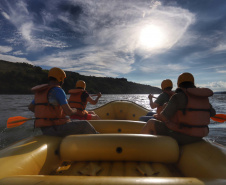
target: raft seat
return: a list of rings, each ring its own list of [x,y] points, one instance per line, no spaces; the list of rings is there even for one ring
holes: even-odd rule
[[[145,109],[145,108],[138,105],[133,102],[127,101],[113,101],[115,102],[111,102],[101,107],[97,108],[93,110],[101,119],[122,120],[130,120],[139,121],[139,118],[147,114],[149,110]]]
[[[166,136],[143,135],[139,134],[97,134],[95,135],[71,135],[64,138],[61,143],[60,148],[60,156],[62,160],[69,161],[139,161],[152,162],[175,163],[179,160],[179,147],[177,143],[173,138]]]
[[[98,134],[96,135],[76,135],[68,136],[62,140],[60,147],[60,156],[63,163],[56,171],[55,175],[68,175],[81,176],[79,175],[90,176],[152,176],[159,177],[163,176],[167,177],[178,176],[182,176],[174,169],[173,165],[178,161],[179,155],[179,148],[177,142],[173,139],[167,136],[159,136],[135,134]]]
[[[60,157],[63,162],[61,166],[56,170],[55,175],[94,176],[140,176],[171,177],[182,176],[173,166],[178,160],[179,156],[179,148],[177,142],[172,138],[165,136],[158,136],[135,134],[99,134],[97,135],[75,135],[64,137],[60,146]]]

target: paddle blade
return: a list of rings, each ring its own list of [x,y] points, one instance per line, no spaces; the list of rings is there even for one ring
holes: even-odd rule
[[[34,118],[28,118],[20,116],[15,116],[17,117],[10,117],[7,121],[7,128],[11,128],[16,127],[21,125],[27,121],[32,119]]]
[[[211,117],[211,119],[217,122],[218,122],[222,123],[226,121],[226,115],[224,114],[217,114],[213,117]]]

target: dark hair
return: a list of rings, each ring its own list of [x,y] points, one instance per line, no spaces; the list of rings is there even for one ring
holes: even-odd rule
[[[187,81],[180,83],[179,86],[181,88],[196,88],[196,87],[193,82]]]
[[[53,81],[57,81],[58,83],[58,80],[56,78],[52,77],[48,77],[48,82]],[[60,85],[61,86],[62,86],[63,82],[61,80]]]
[[[53,81],[57,81],[57,79],[53,77],[48,77],[48,82]]]
[[[172,90],[172,87],[167,87],[163,90],[170,91]]]
[[[180,88],[187,88],[185,89],[190,88],[196,88],[196,85],[195,87],[194,83],[188,81],[184,81],[186,82],[183,82],[179,84],[179,88],[178,87],[175,91],[175,93],[179,93],[184,91],[181,89]]]

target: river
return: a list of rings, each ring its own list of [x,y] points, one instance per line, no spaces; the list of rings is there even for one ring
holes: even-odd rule
[[[33,117],[33,113],[28,110],[27,106],[31,101],[33,99],[33,95],[0,95],[0,103],[1,101],[0,110],[0,114],[1,118],[0,123],[0,149],[5,147],[15,142],[20,140],[32,136],[39,135],[42,133],[38,128],[34,129],[33,121],[28,121],[22,125],[14,128],[6,128],[7,118],[17,116],[29,117]],[[118,100],[127,100],[132,101],[150,110],[151,110],[149,105],[148,94],[132,94],[126,95],[102,95],[99,101],[96,105],[92,105],[88,104],[86,109],[90,110],[103,105],[111,101]],[[213,141],[221,144],[226,146],[226,123],[218,123],[211,120],[210,129],[210,134],[204,139]],[[213,106],[218,114],[221,113],[226,115],[226,94],[214,94],[210,99],[210,101]]]

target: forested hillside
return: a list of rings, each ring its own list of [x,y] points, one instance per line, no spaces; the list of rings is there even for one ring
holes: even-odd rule
[[[0,60],[0,94],[28,94],[32,93],[30,89],[34,86],[40,84],[47,83],[48,70],[44,70],[40,67],[35,66],[25,63],[14,63],[6,61]],[[77,80],[84,80],[87,85],[87,91],[90,93],[95,93],[100,92],[103,94],[140,94],[159,93],[162,91],[159,88],[127,81],[127,79],[123,78],[98,77],[80,75],[79,73],[73,72],[65,71],[67,76],[63,85],[63,88],[67,94],[68,90],[74,88]]]

